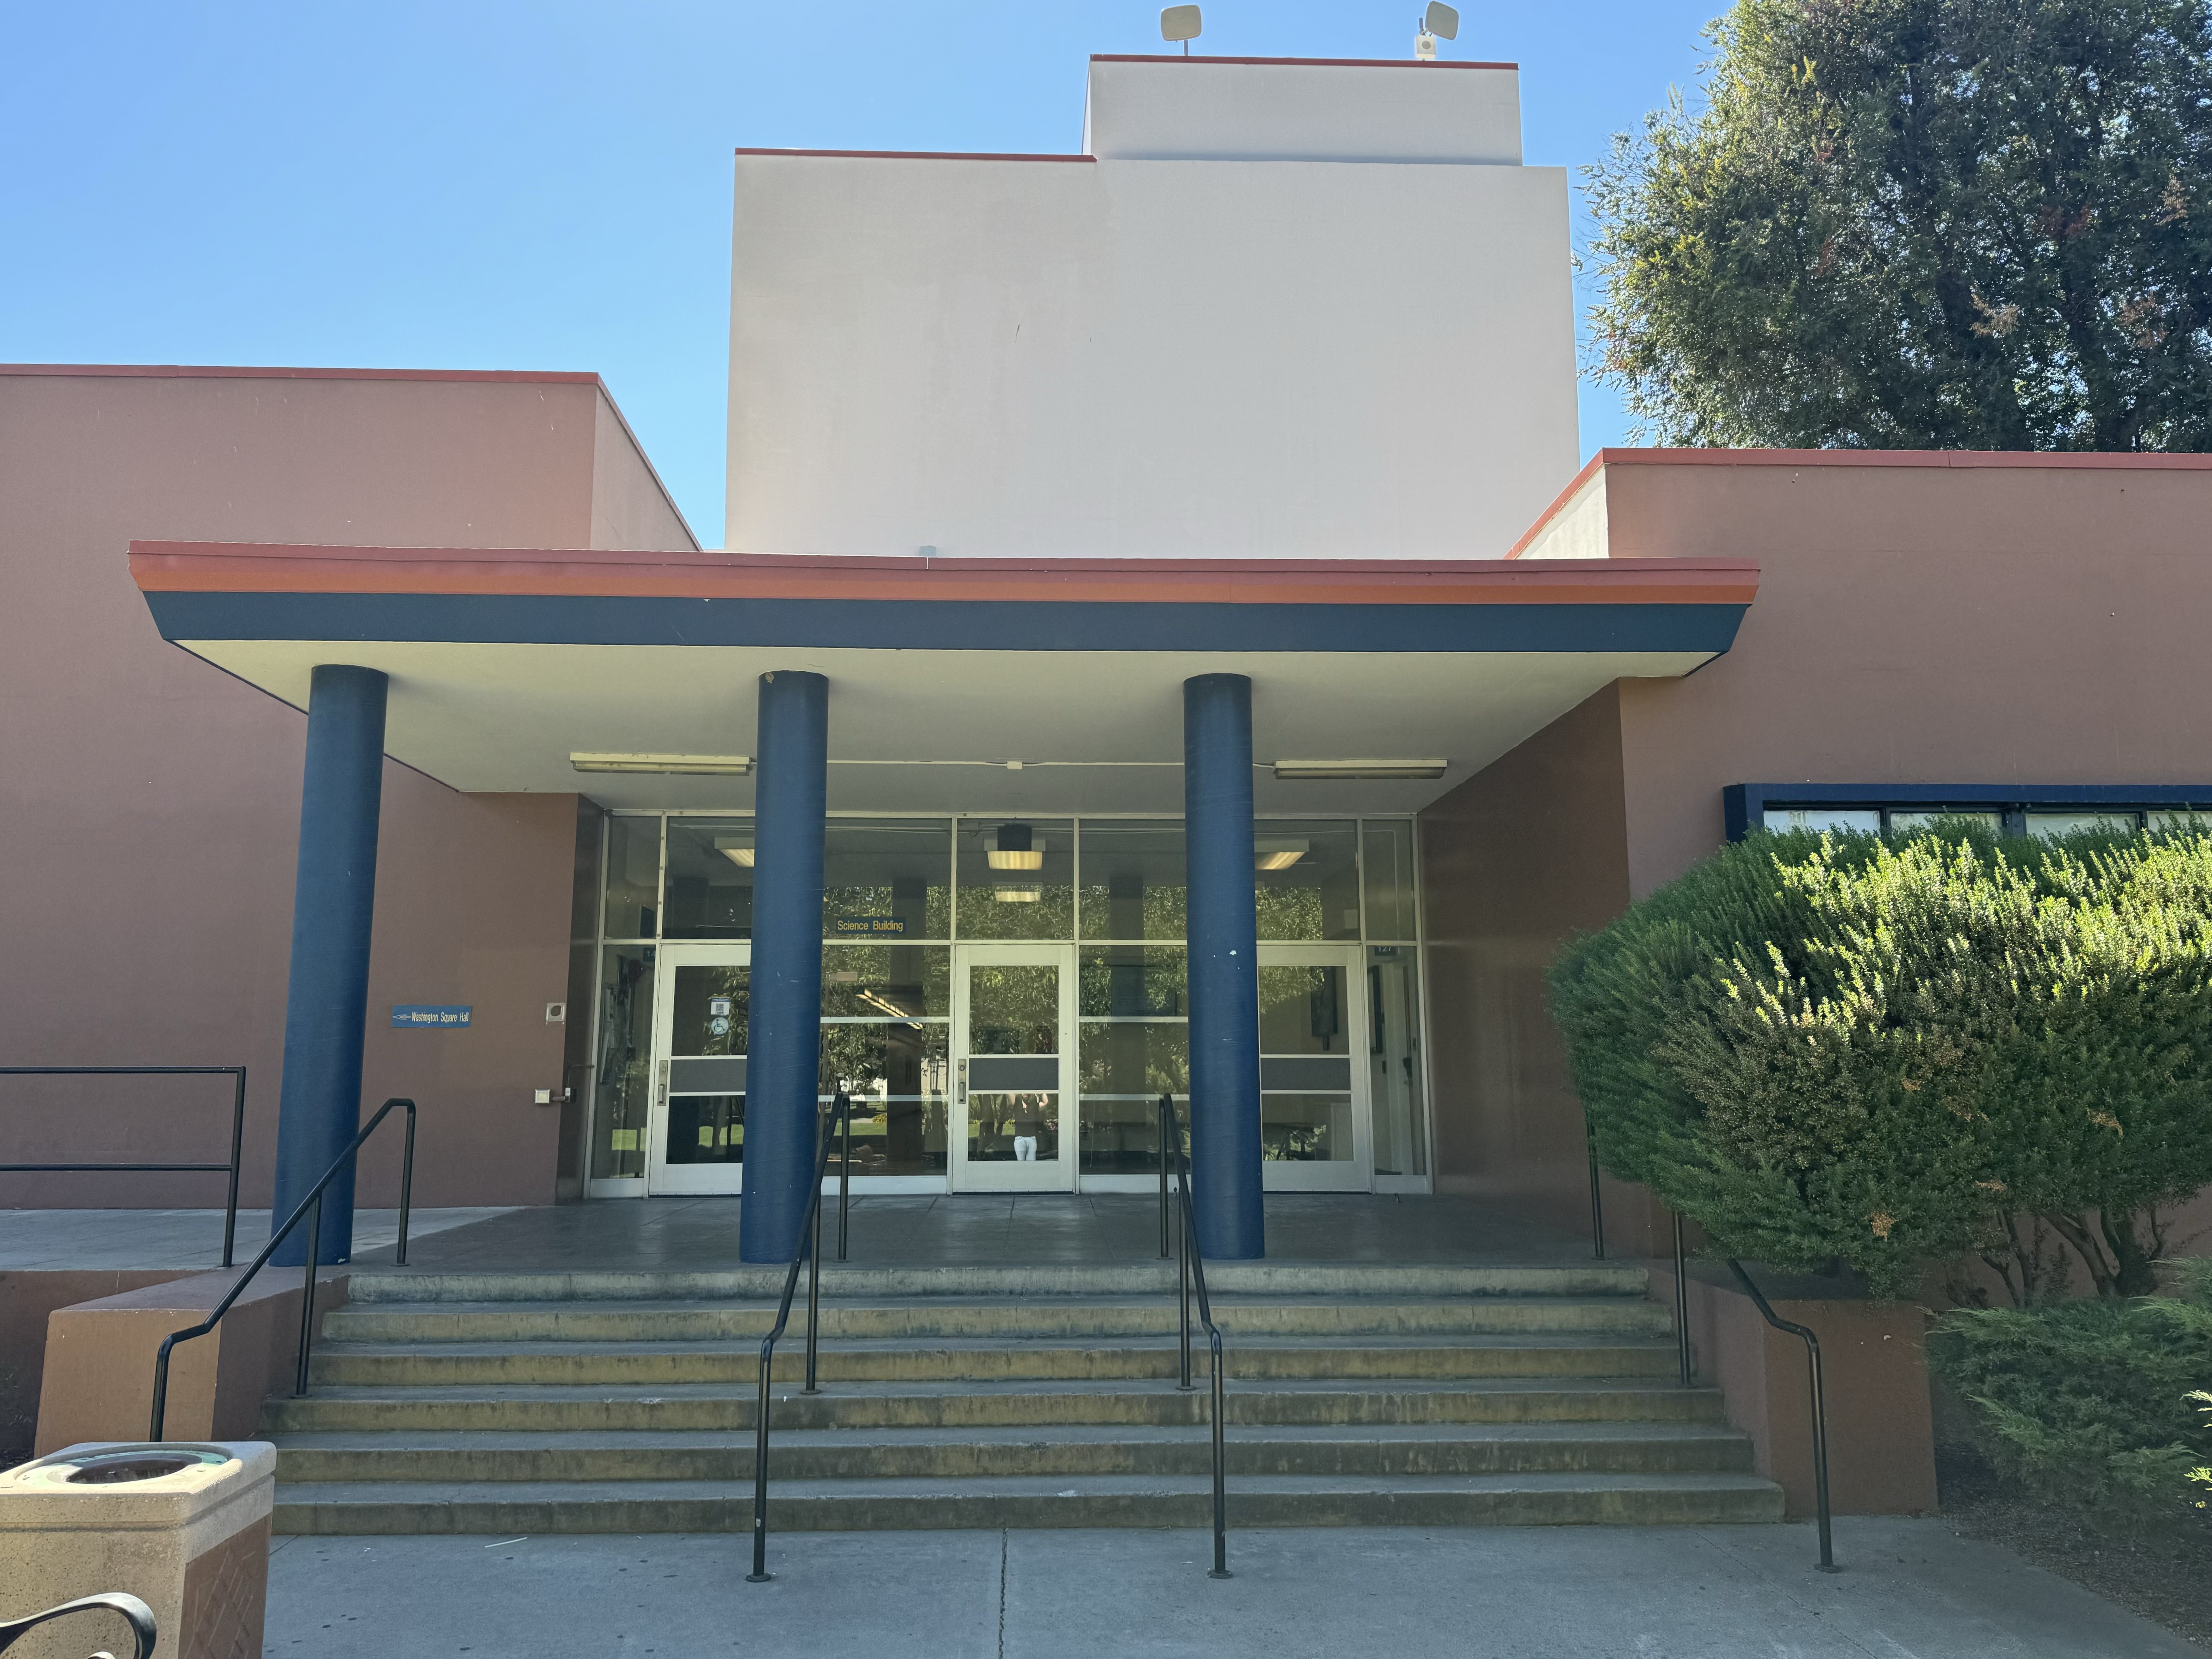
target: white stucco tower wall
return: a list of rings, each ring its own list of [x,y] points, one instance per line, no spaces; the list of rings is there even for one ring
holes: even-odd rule
[[[1574,472],[1578,456],[1565,171],[1520,165],[1517,73],[1509,66],[1156,58],[1092,60],[1081,156],[1021,157],[740,152],[736,163],[726,542],[732,550],[856,555],[1383,558],[1501,556]]]

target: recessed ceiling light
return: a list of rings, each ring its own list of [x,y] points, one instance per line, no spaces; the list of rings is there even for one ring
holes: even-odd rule
[[[1311,848],[1309,840],[1262,839],[1255,842],[1255,868],[1260,871],[1278,871],[1295,866]]]
[[[1279,759],[1273,763],[1273,775],[1279,780],[1370,779],[1435,779],[1442,776],[1449,765],[1444,759]]]
[[[750,757],[653,753],[620,753],[572,752],[569,758],[574,770],[586,773],[635,773],[674,775],[745,775],[751,769]]]
[[[995,898],[1001,902],[1039,902],[1042,897],[1041,887],[1000,884],[994,888]]]
[[[755,867],[756,852],[754,845],[749,841],[717,837],[714,843],[715,850],[740,867],[749,869]]]

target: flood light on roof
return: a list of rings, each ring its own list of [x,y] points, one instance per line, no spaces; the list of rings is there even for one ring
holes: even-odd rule
[[[1279,759],[1273,763],[1273,775],[1279,780],[1434,779],[1443,776],[1449,763],[1440,758],[1352,758],[1349,759]]]
[[[1444,40],[1455,40],[1458,32],[1459,15],[1455,9],[1437,0],[1432,0],[1426,8],[1423,25],[1423,31]]]
[[[569,757],[574,770],[586,773],[635,773],[674,775],[744,775],[751,769],[750,757],[659,753],[572,752]]]
[[[1188,41],[1200,36],[1202,27],[1200,8],[1194,3],[1164,8],[1160,14],[1160,28],[1163,40],[1170,43],[1182,42],[1184,55],[1188,55]]]

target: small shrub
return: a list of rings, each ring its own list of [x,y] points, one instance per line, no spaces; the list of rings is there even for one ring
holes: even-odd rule
[[[1978,1444],[1998,1472],[2047,1499],[2147,1515],[2173,1512],[2177,1492],[2212,1456],[2212,1425],[2197,1406],[2209,1398],[2192,1387],[2212,1372],[2212,1304],[2181,1297],[2083,1300],[2038,1309],[1960,1310],[1943,1316],[1932,1331],[1928,1351],[1932,1367],[1966,1399],[1973,1414]]]

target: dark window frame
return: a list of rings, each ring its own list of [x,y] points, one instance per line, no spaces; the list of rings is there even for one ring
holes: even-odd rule
[[[1889,809],[1923,811],[1948,808],[2002,812],[2003,834],[2026,834],[2026,814],[2037,811],[2093,809],[2143,811],[2197,809],[2212,816],[2212,786],[2075,785],[1935,785],[1793,783],[1741,783],[1726,786],[1723,792],[1727,840],[1740,842],[1754,829],[1763,829],[1769,809],[1829,808],[1883,811],[1886,828]]]

